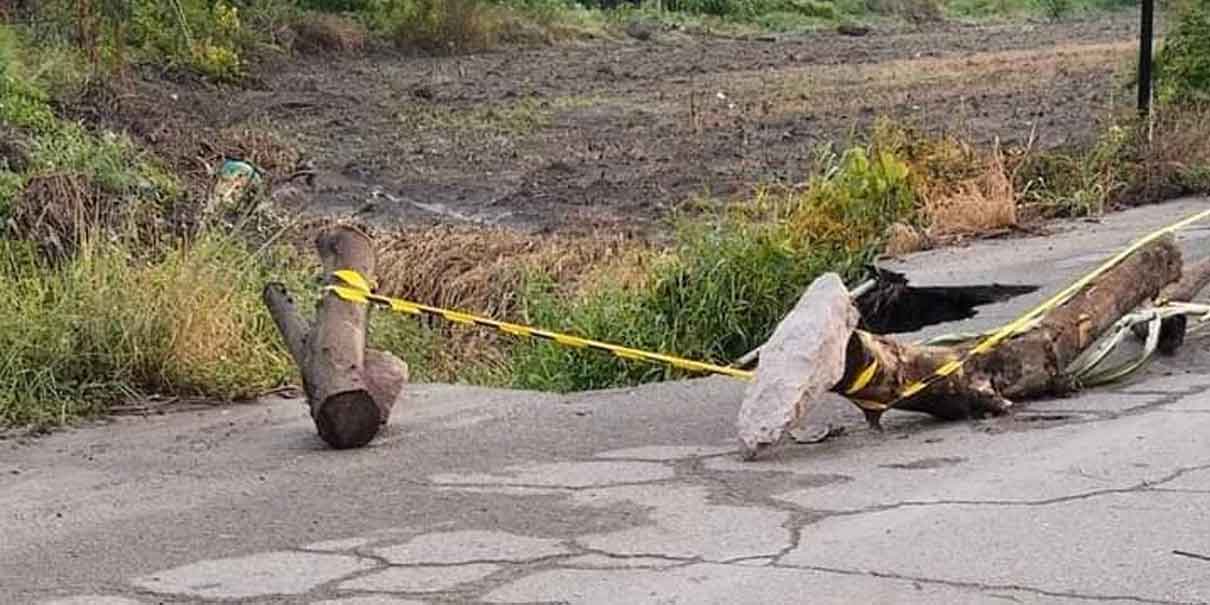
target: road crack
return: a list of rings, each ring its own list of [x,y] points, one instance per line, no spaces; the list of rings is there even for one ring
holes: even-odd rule
[[[1056,591],[1019,584],[994,584],[941,579],[883,572],[855,570],[817,566],[801,565],[792,565],[775,562],[771,567],[787,569],[796,569],[851,576],[862,576],[893,580],[913,582],[988,592],[997,591],[1018,591],[1049,597],[1082,599],[1095,601],[1140,603],[1162,605],[1196,605],[1191,601],[1177,601],[1161,599],[1154,599],[1132,595],[1100,595],[1080,593],[1075,591]]]

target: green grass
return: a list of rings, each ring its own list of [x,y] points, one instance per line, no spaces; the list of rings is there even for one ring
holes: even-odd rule
[[[107,192],[168,204],[181,192],[176,179],[165,171],[155,159],[137,149],[124,134],[108,132],[92,133],[81,124],[59,119],[51,107],[52,92],[79,86],[87,76],[72,60],[70,54],[60,47],[32,50],[11,27],[0,25],[0,123],[28,138],[28,165],[18,172],[7,166],[0,166],[0,214],[5,215],[26,181],[31,177],[65,173],[81,175]]]
[[[261,290],[268,281],[284,281],[296,295],[302,312],[309,315],[315,295],[315,267],[293,261],[295,252],[285,249],[256,250],[234,235],[209,232],[191,240],[176,240],[153,255],[134,239],[104,237],[87,240],[70,259],[57,264],[45,261],[26,243],[0,239],[0,303],[8,310],[0,320],[0,426],[52,426],[104,411],[113,404],[151,394],[202,397],[216,402],[251,398],[277,385],[299,382],[293,365],[261,301]],[[372,345],[396,352],[413,368],[413,380],[423,380],[437,336],[408,318],[379,314],[374,320]]]
[[[605,286],[573,301],[560,298],[538,275],[525,295],[527,321],[588,337],[725,364],[762,343],[812,279],[830,270],[852,279],[877,251],[889,224],[913,219],[915,201],[906,165],[889,153],[878,149],[851,148],[841,156],[828,158],[820,175],[802,192],[762,192],[747,205],[727,211],[712,222],[690,220],[681,224],[673,252],[657,264],[639,287],[625,288]],[[518,387],[565,391],[627,385],[679,376],[679,372],[662,367],[618,360],[599,353],[558,347],[541,342],[519,346],[513,355],[513,383]]]
[[[1094,145],[1087,149],[1045,151],[1028,158],[1017,172],[1018,202],[1037,205],[1046,217],[1077,217],[1098,216],[1129,187],[1131,157],[1140,147],[1140,131],[1137,125],[1122,126],[1114,125],[1102,132]]]
[[[945,5],[945,14],[951,17],[971,19],[1016,18],[1027,16],[1041,16],[1054,20],[1059,20],[1072,16],[1100,12],[1126,10],[1138,5],[1134,0],[946,0]]]
[[[208,234],[195,241],[180,243],[152,262],[139,260],[145,253],[129,244],[100,238],[85,242],[70,260],[56,265],[42,260],[21,242],[4,241],[0,246],[0,303],[10,310],[0,318],[0,425],[54,424],[103,410],[108,404],[145,393],[204,396],[223,400],[250,396],[289,377],[289,362],[273,334],[272,324],[258,301],[261,288],[270,275],[268,259],[249,257],[249,251],[233,239]]]

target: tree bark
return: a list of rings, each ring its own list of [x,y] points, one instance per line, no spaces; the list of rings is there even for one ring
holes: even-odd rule
[[[847,348],[845,375],[833,390],[851,398],[862,408],[873,427],[892,402],[895,409],[924,412],[947,420],[1006,413],[1012,400],[1067,393],[1075,388],[1063,370],[1122,316],[1159,295],[1162,289],[1181,278],[1181,255],[1170,236],[1145,246],[1091,283],[1067,302],[1045,314],[1031,330],[1004,341],[990,351],[970,359],[963,368],[903,401],[895,401],[906,386],[930,376],[942,365],[958,359],[977,344],[977,340],[944,347],[916,346],[860,331],[854,333]],[[867,385],[852,393],[846,388],[874,361],[878,369]]]
[[[372,440],[389,415],[392,406],[407,379],[407,365],[393,355],[379,351],[367,351],[365,345],[369,306],[346,301],[331,293],[325,293],[319,303],[314,326],[309,326],[297,311],[286,289],[280,284],[268,284],[263,293],[264,301],[302,375],[304,391],[320,437],[336,449],[360,447]],[[332,272],[350,268],[372,282],[375,264],[371,240],[359,231],[346,227],[338,227],[319,236],[316,243],[328,284],[332,282]]]

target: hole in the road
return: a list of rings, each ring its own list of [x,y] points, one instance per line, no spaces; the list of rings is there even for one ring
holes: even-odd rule
[[[961,286],[937,286],[919,287],[909,285],[907,278],[902,274],[876,267],[869,267],[875,281],[874,287],[857,298],[856,302],[862,318],[862,329],[878,334],[910,333],[928,326],[967,319],[975,316],[980,306],[1004,301],[1036,291],[1039,286],[994,284]]]

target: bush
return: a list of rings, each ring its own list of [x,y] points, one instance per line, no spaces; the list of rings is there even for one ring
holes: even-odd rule
[[[1178,5],[1174,27],[1167,35],[1158,55],[1156,65],[1157,99],[1163,103],[1210,103],[1210,0],[1187,0]]]
[[[1137,128],[1114,125],[1106,129],[1091,148],[1076,150],[1052,150],[1029,157],[1015,171],[1021,203],[1030,205],[1041,215],[1047,217],[1079,217],[1100,215],[1128,188],[1132,178],[1129,167],[1131,154],[1138,150],[1140,132]]]
[[[364,25],[347,17],[323,14],[318,15],[312,14],[297,18],[293,28],[297,36],[294,47],[304,52],[321,53],[339,53],[360,51],[364,49],[368,33]]]
[[[938,21],[943,18],[943,0],[865,0],[864,7],[866,12],[883,15],[892,15],[902,17],[915,22]]]
[[[377,4],[376,0],[298,0],[298,4],[304,9],[309,10],[314,10],[326,12],[354,12],[370,10]]]
[[[77,123],[60,120],[52,110],[50,97],[43,84],[46,71],[38,74],[27,68],[26,52],[11,29],[0,26],[0,130],[7,140],[0,147],[0,210],[6,219],[0,226],[0,233],[15,225],[18,230],[31,229],[60,239],[58,248],[67,245],[62,239],[76,239],[58,228],[49,234],[41,228],[50,223],[81,222],[80,209],[87,208],[84,217],[115,216],[134,210],[145,203],[165,207],[175,199],[180,189],[175,179],[141,151],[125,136],[110,132],[93,133]],[[40,182],[52,184],[47,188],[29,187]],[[33,221],[20,219],[22,214],[33,217]],[[101,206],[99,196],[106,202]]]
[[[1072,0],[1039,0],[1039,4],[1045,16],[1054,21],[1059,21],[1068,16],[1072,11],[1074,7]]]
[[[216,79],[235,79],[243,74],[243,50],[254,41],[255,35],[244,26],[240,7],[228,0],[130,0],[81,3],[74,0],[51,0],[38,6],[40,14],[35,26],[47,38],[71,40],[96,65],[104,62],[120,67],[128,61],[162,63],[193,70]]]
[[[374,31],[386,33],[400,48],[417,48],[436,53],[462,52],[486,49],[494,45],[503,26],[504,14],[498,7],[478,0],[372,0],[358,16]]]

